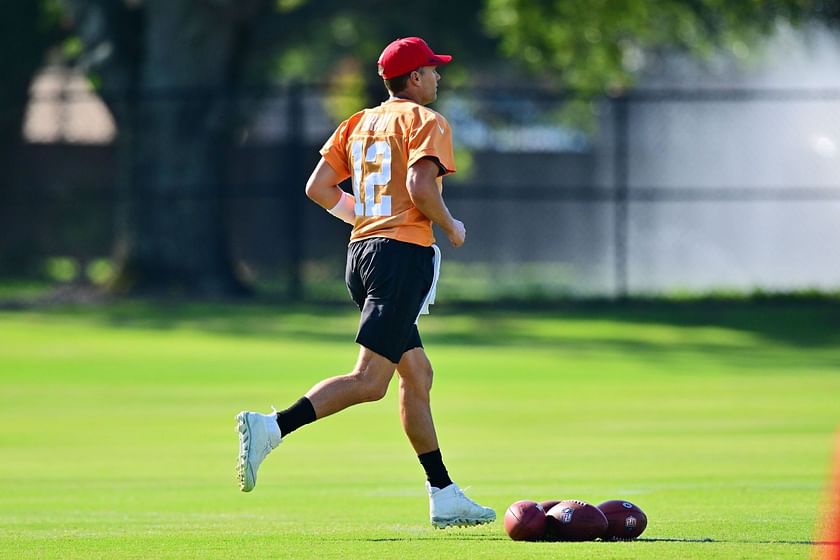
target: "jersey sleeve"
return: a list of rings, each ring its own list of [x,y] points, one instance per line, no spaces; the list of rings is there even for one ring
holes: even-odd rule
[[[341,182],[350,176],[350,163],[348,159],[346,147],[350,118],[341,123],[320,150],[320,154],[341,178]]]
[[[456,172],[451,131],[448,123],[443,116],[435,112],[430,111],[419,116],[419,125],[412,130],[408,140],[408,168],[424,157],[432,157],[436,158],[443,170],[442,175]]]

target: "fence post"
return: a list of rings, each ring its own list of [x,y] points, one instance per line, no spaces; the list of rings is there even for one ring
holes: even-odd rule
[[[615,294],[618,299],[625,299],[628,295],[628,274],[627,270],[628,240],[629,231],[628,222],[629,161],[628,98],[624,95],[614,100],[614,126],[615,142],[614,165],[614,273]]]
[[[301,84],[293,81],[288,88],[287,118],[289,123],[286,147],[286,184],[287,191],[285,196],[286,204],[286,240],[288,244],[289,271],[287,296],[294,301],[300,300],[304,297],[303,289],[302,270],[305,236],[303,235],[304,189],[307,171],[304,167],[306,159],[304,154],[305,144],[305,120],[303,98],[304,92]]]

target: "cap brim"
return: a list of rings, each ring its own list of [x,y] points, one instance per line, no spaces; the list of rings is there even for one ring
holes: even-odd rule
[[[448,55],[434,54],[430,59],[430,65],[434,65],[436,66],[448,64],[452,61],[452,56]]]

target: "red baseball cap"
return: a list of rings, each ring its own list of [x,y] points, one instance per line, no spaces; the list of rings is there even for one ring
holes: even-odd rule
[[[380,76],[385,79],[389,79],[406,74],[424,66],[436,66],[450,63],[453,57],[449,55],[435,54],[423,39],[418,37],[409,37],[395,40],[384,49],[378,60]]]

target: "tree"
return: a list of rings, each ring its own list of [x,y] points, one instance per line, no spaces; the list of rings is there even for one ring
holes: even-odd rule
[[[3,85],[0,89],[0,168],[2,175],[0,182],[0,224],[11,224],[18,213],[21,195],[18,191],[17,162],[22,140],[22,127],[32,79],[37,70],[43,63],[47,49],[61,38],[59,26],[60,12],[52,1],[45,0],[34,0],[23,2],[12,2],[2,8],[0,20],[0,52],[3,56]],[[33,239],[11,233],[0,236],[0,267],[6,275],[25,275],[33,273],[37,266]]]
[[[115,258],[116,271],[110,288],[119,293],[184,294],[199,296],[237,295],[245,292],[245,285],[237,278],[231,260],[225,226],[224,188],[233,120],[229,102],[238,85],[250,35],[258,15],[268,4],[262,0],[145,0],[63,0],[85,47],[85,61],[113,114],[119,131],[117,146],[120,167]]]

